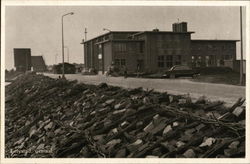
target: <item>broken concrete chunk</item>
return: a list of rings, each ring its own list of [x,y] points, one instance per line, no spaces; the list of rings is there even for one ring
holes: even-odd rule
[[[36,127],[32,127],[30,130],[29,135],[29,137],[32,137],[37,131]]]
[[[179,122],[175,121],[174,123],[173,121],[173,127],[175,127],[179,126]]]
[[[197,130],[194,128],[190,129],[185,130],[184,134],[185,133],[187,135],[191,135],[192,134]]]
[[[121,128],[124,128],[128,126],[130,124],[126,121],[125,121],[121,124]]]
[[[134,143],[128,145],[127,147],[130,152],[133,152],[138,148],[143,145],[143,141],[141,139],[137,139]]]
[[[120,109],[122,110],[117,110],[113,112],[113,115],[119,114],[122,113],[123,113],[127,110],[125,109]]]
[[[154,116],[153,119],[155,121],[157,121],[160,117],[160,115],[158,114]]]
[[[17,140],[14,144],[14,146],[19,145],[25,140],[25,137],[20,138],[18,141]]]
[[[167,135],[168,132],[172,131],[172,129],[171,125],[167,125],[163,131],[163,136]]]
[[[187,103],[187,99],[183,98],[178,100],[179,104],[186,104]]]
[[[143,125],[143,121],[140,121],[136,123],[136,127],[139,128]]]
[[[105,135],[101,134],[102,135],[97,135],[93,136],[93,139],[96,141],[102,140],[103,139]]]
[[[163,130],[166,125],[166,123],[165,125],[166,119],[164,119],[156,125],[154,127],[150,132],[150,133],[155,134],[157,134],[159,131],[159,133]]]
[[[232,157],[237,154],[238,154],[238,152],[237,148],[233,148],[235,149],[225,149],[224,151],[224,155],[228,157]]]
[[[54,122],[51,122],[43,128],[47,131],[50,129],[52,129],[53,123]]]
[[[185,145],[185,143],[181,141],[179,141],[176,143],[176,147],[180,147]]]
[[[110,108],[108,107],[104,107],[106,108],[102,108],[98,110],[98,112],[103,113],[107,112]]]
[[[238,107],[232,112],[235,116],[239,117],[243,112],[245,110],[241,107]]]
[[[104,102],[109,105],[113,103],[114,101],[115,103],[115,99],[110,99]]]
[[[150,132],[154,127],[153,123],[151,121],[143,130],[146,132]]]
[[[193,136],[194,135],[188,134],[184,134],[186,135],[182,135],[179,139],[181,141],[187,142],[191,140]]]
[[[143,100],[144,105],[145,104],[149,104],[150,103],[150,99],[148,97],[144,97]]]
[[[112,129],[112,133],[115,134],[119,133],[118,132],[118,130],[119,129],[116,128]]]
[[[70,125],[71,126],[73,126],[74,122],[75,121],[70,122],[69,126]]]
[[[46,144],[41,144],[35,149],[39,150],[40,149],[44,149],[45,145]]]
[[[188,149],[183,155],[187,158],[195,158],[196,156],[195,151],[194,153],[193,149]]]
[[[239,146],[240,142],[238,141],[233,141],[228,147],[228,148],[233,149],[235,149]]]
[[[54,132],[51,131],[47,133],[47,137],[50,138],[54,138]]]
[[[205,128],[205,125],[203,124],[201,124],[195,127],[195,128],[198,132],[204,128]]]
[[[118,158],[125,158],[126,156],[126,152],[127,152],[125,148],[122,149],[121,149],[116,153],[115,157]]]
[[[204,139],[203,143],[199,145],[199,147],[203,147],[208,146],[208,147],[215,143],[216,141],[216,139],[211,137],[207,138],[204,138]]]
[[[89,114],[91,115],[95,115],[96,113],[96,111],[94,111]]]
[[[157,156],[161,156],[162,155],[161,148],[159,147],[156,148],[152,150],[152,155]]]
[[[110,141],[105,145],[115,145],[121,143],[121,139],[114,139]]]
[[[125,115],[126,116],[132,115],[136,113],[136,110],[131,108],[127,109],[126,108]]]
[[[174,97],[171,95],[169,95],[169,101],[171,104],[174,100]]]
[[[115,111],[116,110],[121,109],[121,108],[125,108],[126,106],[126,102],[121,102],[117,104],[114,106]]]

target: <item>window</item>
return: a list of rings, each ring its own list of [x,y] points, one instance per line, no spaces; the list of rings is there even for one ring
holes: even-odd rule
[[[115,59],[115,65],[119,67],[125,66],[126,64],[126,60],[124,59]]]
[[[225,55],[224,58],[224,60],[231,60],[232,59],[232,55]]]
[[[176,65],[180,65],[181,63],[181,55],[180,55],[176,56],[175,66]]]
[[[126,43],[116,43],[115,46],[115,51],[122,52],[128,51],[127,50],[127,48]]]
[[[139,43],[140,49],[140,53],[143,53],[144,51],[144,43],[142,42]]]
[[[158,67],[163,68],[164,66],[164,56],[158,56]]]
[[[116,66],[120,66],[120,59],[115,59],[115,64]]]
[[[120,61],[121,65],[121,66],[125,66],[126,64],[126,60],[125,59],[121,59],[121,63]]]
[[[166,58],[166,67],[172,67],[173,65],[173,56],[171,55],[167,55]]]
[[[176,70],[190,70],[192,69],[187,66],[177,66],[173,69]]]
[[[212,64],[209,63],[211,63],[210,60],[210,56],[205,56],[205,63],[207,67]]]

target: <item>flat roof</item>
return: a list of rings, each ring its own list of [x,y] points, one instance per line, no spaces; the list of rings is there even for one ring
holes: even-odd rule
[[[80,44],[82,44],[86,42],[88,42],[95,39],[109,34],[114,33],[137,33],[140,31],[111,31],[106,33],[105,33],[101,35],[95,37],[91,39],[85,41]]]
[[[166,31],[143,31],[135,34],[133,35],[140,35],[146,33],[162,33],[160,34],[166,33],[179,34],[187,34],[196,33],[192,31],[184,32],[180,32]]]
[[[195,33],[191,31],[189,32],[181,32],[165,31],[112,31],[105,33],[101,35],[95,37],[91,39],[87,40],[83,42],[80,43],[82,44],[88,42],[100,37],[113,33],[136,33],[132,35],[139,35],[145,33],[162,33],[160,34],[165,33],[171,33],[176,34],[176,33],[180,34],[184,34],[186,33],[190,34],[191,33]]]

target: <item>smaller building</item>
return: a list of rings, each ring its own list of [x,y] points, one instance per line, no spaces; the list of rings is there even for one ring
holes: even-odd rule
[[[21,72],[25,72],[31,70],[31,49],[29,48],[14,48],[14,65],[16,69],[16,71]]]
[[[43,72],[47,70],[46,65],[44,61],[43,56],[31,56],[31,60],[32,66],[33,71],[38,72]]]

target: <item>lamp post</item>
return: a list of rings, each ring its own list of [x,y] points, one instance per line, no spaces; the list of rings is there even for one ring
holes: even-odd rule
[[[62,21],[61,20],[62,24],[62,61],[63,67],[62,74],[62,78],[65,78],[64,67],[64,39],[63,24],[63,20],[64,16],[71,15],[75,14],[72,12],[62,15],[62,19],[61,17]]]
[[[57,62],[57,58],[58,54],[56,54],[55,57],[55,66]]]
[[[69,64],[69,47],[67,46],[65,46],[63,47],[67,49],[67,61]]]

